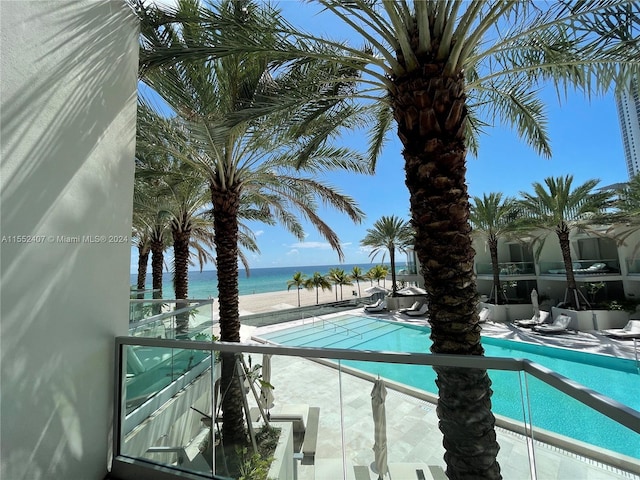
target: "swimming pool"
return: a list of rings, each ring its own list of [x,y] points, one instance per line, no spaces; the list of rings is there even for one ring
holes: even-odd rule
[[[482,337],[486,356],[495,357],[525,358],[551,369],[596,391],[640,411],[640,378],[634,361],[564,349],[486,337]],[[352,315],[332,319],[323,326],[322,322],[284,329],[260,336],[266,340],[282,345],[405,352],[429,353],[430,339],[430,328]],[[527,381],[530,399],[532,422],[535,426],[626,455],[640,459],[640,436],[529,375]],[[435,373],[431,367],[424,366],[352,361],[343,361],[343,364],[436,394]],[[495,413],[522,421],[523,415],[519,377],[516,372],[489,371],[493,385],[492,408]]]

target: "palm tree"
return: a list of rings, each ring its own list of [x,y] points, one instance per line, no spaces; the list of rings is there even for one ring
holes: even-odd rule
[[[372,229],[368,229],[365,238],[361,241],[361,245],[372,249],[370,252],[369,257],[373,259],[381,252],[383,263],[387,252],[389,253],[390,265],[392,280],[392,295],[395,296],[397,291],[395,260],[395,255],[396,251],[406,253],[408,247],[414,246],[414,233],[411,224],[393,215],[391,216],[383,216],[375,222]]]
[[[366,279],[367,278],[360,267],[358,266],[354,266],[351,271],[350,274],[351,279],[356,282],[358,290],[358,297],[361,297],[360,282],[361,281]]]
[[[331,268],[327,276],[328,280],[330,281],[335,285],[340,287],[340,300],[343,300],[343,286],[352,285],[351,279],[347,273],[343,269],[337,268]],[[336,301],[338,300],[337,295],[337,287],[336,290]]]
[[[522,212],[526,224],[531,228],[538,228],[546,232],[555,232],[558,239],[567,278],[567,290],[564,301],[577,310],[581,308],[580,292],[577,288],[571,254],[569,237],[572,230],[577,229],[588,231],[594,227],[594,215],[602,219],[605,211],[610,205],[612,193],[606,190],[594,191],[599,180],[590,180],[574,188],[572,186],[573,176],[569,175],[563,177],[549,177],[544,180],[545,186],[537,182],[533,183],[533,194],[522,192],[518,205]],[[537,253],[542,249],[547,235],[543,234],[534,238],[534,243],[538,245]],[[588,305],[588,301],[583,297],[584,303]]]
[[[297,290],[298,302],[298,307],[302,306],[301,305],[300,298],[300,289],[305,287],[307,280],[306,275],[301,272],[295,272],[292,279],[287,282],[287,289],[290,290],[290,288],[295,286]]]
[[[470,220],[474,233],[486,238],[490,253],[492,266],[493,278],[493,285],[491,296],[495,304],[501,304],[507,299],[503,296],[499,296],[502,291],[500,281],[498,255],[498,242],[500,238],[514,231],[515,208],[514,199],[508,197],[503,200],[501,193],[491,193],[489,194],[484,194],[482,199],[478,197],[473,198],[474,203],[471,207]]]
[[[343,90],[323,81],[331,72],[332,65],[320,62],[308,62],[304,65],[291,67],[270,62],[267,56],[238,54],[223,59],[191,61],[173,64],[170,68],[144,71],[144,79],[172,108],[185,133],[183,143],[169,145],[168,152],[173,158],[191,165],[208,183],[211,198],[218,280],[221,341],[240,342],[238,295],[239,216],[243,199],[251,199],[269,222],[278,221],[300,239],[305,238],[302,224],[293,212],[297,212],[312,224],[337,252],[341,260],[343,255],[337,234],[316,214],[319,200],[345,214],[358,223],[364,215],[351,198],[337,191],[322,181],[322,173],[337,168],[358,173],[369,172],[369,167],[360,156],[346,149],[334,148],[327,143],[330,137],[354,111],[351,106],[330,98]],[[160,42],[168,48],[187,49],[192,46],[206,45],[211,32],[188,20],[192,14],[199,13],[222,19],[234,19],[251,28],[265,46],[275,41],[262,27],[273,20],[260,8],[248,8],[247,1],[225,1],[212,10],[198,7],[198,3],[183,1],[179,5],[176,17],[187,19],[181,24],[170,22],[153,26],[143,25],[143,45]],[[223,355],[221,385],[226,394],[222,400],[223,418],[223,437],[227,445],[243,443],[246,438],[242,410],[242,397],[233,355]],[[298,105],[301,98],[318,98],[317,103],[291,107],[291,96]]]
[[[552,83],[561,95],[569,86],[582,90],[588,95],[607,92],[617,84],[622,88],[630,77],[638,74],[640,47],[636,33],[639,24],[636,0],[614,2],[598,0],[579,2],[557,2],[541,6],[535,0],[511,1],[423,1],[317,0],[322,9],[350,27],[366,47],[362,48],[302,33],[272,13],[271,32],[279,41],[267,43],[239,18],[202,17],[216,43],[208,48],[158,48],[151,43],[140,55],[143,66],[165,65],[179,58],[217,57],[263,52],[303,64],[311,58],[333,60],[364,74],[347,94],[350,99],[363,98],[374,110],[375,123],[371,128],[369,153],[374,160],[382,149],[386,133],[394,127],[402,143],[413,225],[416,231],[415,248],[430,299],[431,349],[434,353],[483,355],[476,305],[478,299],[473,269],[474,252],[471,244],[470,207],[465,177],[467,148],[478,150],[477,135],[482,127],[499,122],[515,126],[514,130],[540,153],[550,156],[544,107],[537,95],[544,83]],[[448,478],[500,478],[493,416],[490,410],[490,381],[484,370],[467,370],[436,367],[439,390],[438,414],[446,452]]]
[[[320,304],[319,303],[319,290],[322,289],[323,291],[327,290],[331,290],[331,283],[327,279],[327,278],[318,272],[314,272],[313,276],[305,281],[305,285],[307,289],[311,290],[315,288],[316,292],[316,305]]]
[[[618,187],[615,192],[614,211],[611,216],[613,224],[612,230],[616,231],[616,239],[622,243],[631,235],[640,229],[640,174],[636,174],[629,182]],[[633,251],[631,255],[635,256],[640,246],[639,244]]]
[[[375,265],[367,272],[367,276],[371,279],[373,284],[374,279],[379,286],[381,280],[385,280],[388,273],[388,268],[383,265]]]

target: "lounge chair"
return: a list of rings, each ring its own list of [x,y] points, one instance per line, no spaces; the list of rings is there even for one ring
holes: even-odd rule
[[[614,337],[619,338],[640,338],[640,320],[630,320],[623,328],[603,330],[602,333],[605,335]]]
[[[418,310],[409,310],[403,313],[410,316],[417,317],[422,316],[426,314],[428,310],[428,305],[426,304],[422,304]]]
[[[370,306],[366,306],[364,309],[365,312],[370,313],[381,312],[386,310],[386,302],[384,301],[379,301],[379,303]]]
[[[366,310],[379,307],[382,302],[382,299],[378,299],[377,301],[372,304],[364,306],[364,310]]]
[[[531,319],[523,320],[516,320],[514,323],[518,326],[527,328],[531,328],[538,325],[546,324],[549,318],[549,312],[544,311],[540,311],[538,316],[534,315]]]
[[[560,333],[568,331],[569,324],[571,323],[571,318],[567,315],[561,314],[550,324],[537,325],[533,327],[533,330],[540,333]]]
[[[423,304],[419,301],[415,301],[409,308],[404,308],[399,310],[399,313],[406,313],[410,311],[416,311],[420,309]]]
[[[492,321],[491,312],[490,308],[484,307],[480,310],[479,317],[479,322],[482,323],[489,321]]]

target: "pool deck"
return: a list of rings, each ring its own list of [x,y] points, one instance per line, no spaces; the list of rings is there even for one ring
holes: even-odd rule
[[[377,478],[370,467],[373,461],[373,422],[371,414],[371,381],[351,375],[341,375],[338,383],[335,369],[309,360],[274,357],[272,361],[272,383],[275,387],[276,402],[282,404],[307,402],[321,408],[316,455],[313,462],[303,461],[298,470],[298,480],[321,480],[339,478],[354,480]],[[396,472],[409,470],[415,472],[415,466],[421,466],[428,478],[428,467],[446,468],[443,458],[444,452],[434,404],[412,395],[389,388],[386,400],[388,447],[388,460]],[[563,480],[640,479],[640,460],[633,472],[599,462],[538,441],[528,442],[524,436],[496,426],[500,451],[498,457],[504,479],[531,479],[529,456],[532,444],[535,455],[535,468],[538,479]],[[484,323],[482,335],[561,347],[634,359],[633,341],[612,339],[595,333],[580,332],[556,335],[543,335],[508,324]],[[258,328],[242,326],[241,333],[244,341],[250,341],[251,337],[283,328],[285,324]],[[427,318],[409,318],[400,314],[376,314],[376,318],[404,322],[416,325],[427,325]],[[396,473],[391,480],[408,480],[418,477]],[[354,314],[363,315],[362,308],[337,315]],[[343,460],[342,443],[347,453]]]

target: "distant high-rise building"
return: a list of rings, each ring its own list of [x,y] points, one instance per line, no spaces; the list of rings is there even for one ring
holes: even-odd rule
[[[625,156],[629,177],[629,179],[640,173],[640,83],[636,80],[631,83],[631,88],[615,96],[620,123]]]

